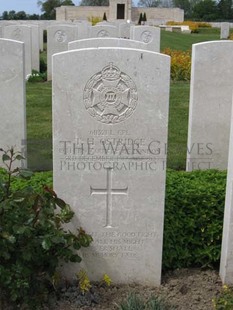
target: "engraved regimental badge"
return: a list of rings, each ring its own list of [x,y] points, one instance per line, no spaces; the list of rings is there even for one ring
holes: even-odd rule
[[[119,68],[111,63],[99,72],[92,76],[85,86],[84,93],[84,103],[86,108],[90,115],[100,122],[108,124],[114,124],[119,123],[125,120],[131,116],[135,109],[137,105],[138,98],[136,85],[130,77],[119,69]]]

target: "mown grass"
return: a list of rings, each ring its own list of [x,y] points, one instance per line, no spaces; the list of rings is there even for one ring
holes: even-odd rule
[[[191,50],[193,44],[208,41],[219,40],[220,38],[220,30],[215,28],[209,28],[211,29],[204,28],[199,30],[201,31],[198,33],[187,34],[183,33],[175,32],[170,32],[163,30],[161,32],[161,51],[162,51],[166,48],[170,48],[176,50]]]
[[[46,82],[44,83],[27,83],[26,92],[27,90],[27,129],[28,151],[28,163],[29,167],[33,170],[52,170],[52,91],[51,82]]]
[[[52,170],[52,110],[51,105],[52,98],[51,83],[47,82],[45,83],[27,83],[27,121],[28,143],[28,157],[29,167],[34,170]],[[168,147],[168,168],[180,170],[185,169],[188,119],[189,93],[189,82],[171,82],[170,97],[169,122]],[[219,29],[202,29],[200,33],[196,34],[190,34],[174,33],[163,31],[161,33],[161,50],[167,47],[172,49],[183,50],[191,49],[192,44],[199,42],[214,40],[219,40],[220,36]],[[43,56],[45,58],[45,51]]]

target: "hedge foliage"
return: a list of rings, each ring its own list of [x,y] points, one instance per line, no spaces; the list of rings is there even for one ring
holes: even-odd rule
[[[167,172],[166,202],[165,207],[164,245],[163,258],[163,269],[174,269],[184,267],[215,267],[219,264],[221,247],[223,220],[225,197],[226,172],[222,172],[215,170],[208,170],[206,171],[195,171],[191,172],[171,171]]]
[[[163,268],[164,270],[188,267],[214,267],[218,266],[220,258],[222,232],[225,195],[226,172],[214,170],[188,172],[167,170],[165,211],[164,234]],[[46,185],[52,186],[52,172],[44,172],[42,173],[37,173],[30,179],[30,185],[39,191]],[[25,185],[29,185],[29,181],[16,179],[13,183],[13,189],[22,189]]]
[[[186,20],[188,21],[180,22],[170,21],[165,24],[173,26],[176,25],[176,26],[178,25],[182,25],[180,26],[184,25],[189,26],[190,29],[192,33],[197,33],[199,32],[199,28],[210,28],[212,27],[211,24],[204,22],[198,22],[190,21]]]

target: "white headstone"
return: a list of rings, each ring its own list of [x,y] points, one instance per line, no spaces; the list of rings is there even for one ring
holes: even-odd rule
[[[142,42],[127,39],[113,38],[92,38],[90,39],[79,40],[75,41],[69,42],[68,47],[69,50],[80,49],[96,47],[120,47],[138,49],[148,50],[148,45]]]
[[[192,54],[191,83],[190,95],[189,116],[188,135],[187,158],[186,170],[190,171],[199,169],[203,170],[205,169],[214,168],[223,170],[227,168],[230,130],[232,100],[233,78],[233,41],[213,41],[211,42],[198,43],[193,45]]]
[[[126,23],[121,23],[119,26],[119,36],[120,38],[124,38],[129,39],[130,37],[130,29],[133,25],[134,24]]]
[[[160,29],[159,27],[143,26],[136,26],[132,28],[131,36],[130,38],[137,41],[141,41],[147,44],[148,44],[148,49],[155,52],[160,52]]]
[[[222,280],[224,284],[233,285],[233,241],[232,243],[233,237],[233,113],[231,113],[231,130],[230,134],[229,153],[229,157],[227,173],[227,178],[226,195],[225,199],[224,222],[223,229],[222,244],[221,252],[220,269],[220,275]]]
[[[220,38],[223,39],[228,39],[230,32],[230,23],[226,22],[222,22],[221,25],[221,29]]]
[[[32,25],[29,26],[31,27],[32,39],[32,69],[39,71],[40,69],[40,56],[39,51],[40,53],[39,30],[39,26],[30,24]]]
[[[76,24],[78,28],[78,38],[79,40],[89,38],[90,27],[91,27],[88,23],[82,22],[80,22]]]
[[[69,25],[65,25],[59,24],[61,25],[57,25],[49,26],[47,29],[47,76],[48,80],[52,80],[52,56],[53,54],[68,50],[68,42],[73,41],[77,39],[78,33],[78,29],[76,25],[75,26]]]
[[[105,272],[111,277],[114,283],[134,283],[160,285],[162,253],[166,164],[166,151],[170,71],[170,58],[165,55],[141,50],[118,48],[93,48],[71,51],[53,56],[53,99],[54,187],[59,196],[69,203],[75,212],[76,218],[73,229],[79,225],[94,237],[94,241],[90,247],[82,251],[83,261],[82,267],[89,271],[90,278],[97,281]],[[77,267],[70,264],[66,270],[66,277],[72,277]]]
[[[25,83],[24,60],[24,44],[21,42],[4,39],[0,39],[0,111],[1,109],[0,118],[0,148],[6,150],[14,146],[15,151],[22,151],[25,156],[26,149],[26,108]],[[22,161],[20,166],[25,166],[27,162]]]
[[[99,25],[101,26],[95,25],[97,26],[92,26],[90,29],[90,38],[101,37],[118,37],[118,30],[116,26],[110,25]]]
[[[44,49],[44,30],[46,30],[44,25],[42,24],[40,24],[39,27],[39,39],[40,51],[43,51]]]
[[[12,25],[4,27],[4,38],[10,39],[23,42],[25,45],[25,74],[26,76],[31,74],[32,70],[32,44],[31,29],[29,26],[23,25]]]

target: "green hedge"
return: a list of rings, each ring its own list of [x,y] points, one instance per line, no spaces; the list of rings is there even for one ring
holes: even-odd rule
[[[163,270],[174,269],[184,267],[214,267],[218,266],[220,257],[225,195],[226,172],[213,170],[188,172],[168,170],[167,176],[164,233]],[[15,179],[13,183],[13,188],[18,189],[22,189],[25,185],[29,185],[40,191],[43,185],[52,186],[52,172],[34,173],[30,181],[25,180]]]
[[[220,256],[224,208],[225,196],[226,172],[222,172],[214,170],[202,171],[186,172],[178,171],[168,171],[167,176],[166,198],[165,209],[164,243],[163,260],[163,270],[185,267],[218,267]]]

